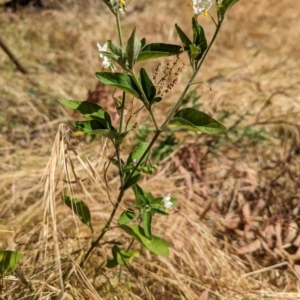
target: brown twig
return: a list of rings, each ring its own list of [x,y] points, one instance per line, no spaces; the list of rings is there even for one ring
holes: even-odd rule
[[[18,60],[10,50],[1,38],[0,36],[0,46],[3,50],[6,53],[16,66],[18,70],[24,74],[26,74],[28,73],[26,69],[24,67]]]

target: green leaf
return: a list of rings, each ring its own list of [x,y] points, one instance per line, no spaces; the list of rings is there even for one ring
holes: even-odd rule
[[[149,145],[149,143],[147,142],[143,143],[142,143],[135,148],[130,154],[127,160],[127,161],[126,165],[130,165],[131,163],[139,161],[142,156],[148,147]],[[145,156],[142,161],[142,163],[146,161],[147,160],[147,156]]]
[[[102,52],[100,53],[107,57],[118,63],[122,68],[127,69],[126,63],[127,57],[127,55],[124,49],[118,45],[116,44],[111,40],[108,41],[108,46],[111,51],[112,51],[113,55],[110,53],[111,54],[107,54],[110,52]]]
[[[155,213],[165,216],[166,216],[170,215],[166,212],[162,210],[156,208],[152,208],[152,212]]]
[[[87,101],[69,100],[59,99],[58,101],[63,105],[67,107],[77,111],[87,118],[99,121],[104,127],[103,129],[113,129],[110,116],[102,107],[94,103],[89,102]]]
[[[145,235],[148,239],[152,239],[151,227],[152,217],[152,212],[150,211],[146,211],[142,214],[143,226],[143,227]]]
[[[114,61],[118,62],[121,58],[121,57],[111,52],[105,51],[99,51],[99,53],[108,58]]]
[[[199,61],[206,50],[207,48],[207,41],[205,35],[204,29],[202,27],[194,17],[192,19],[193,37],[193,42],[197,47],[198,48],[200,53],[196,59],[196,61]]]
[[[100,122],[96,120],[91,120],[87,121],[78,121],[74,122],[74,126],[79,130],[85,133],[90,134],[96,134],[107,137],[108,138],[112,140],[113,139],[116,137],[116,133],[115,130],[107,129],[108,126],[105,126]]]
[[[221,4],[218,4],[218,0],[217,3],[218,11],[222,18],[224,17],[226,13],[233,5],[239,1],[240,0],[223,0]]]
[[[129,68],[131,71],[135,63],[140,52],[141,46],[141,42],[137,39],[136,34],[136,25],[129,39],[128,40],[126,49],[127,55],[127,59]]]
[[[149,103],[153,100],[156,94],[156,88],[154,84],[153,84],[146,71],[144,68],[141,68],[140,71],[140,81],[144,92],[146,96]]]
[[[197,63],[197,60],[196,59],[199,54],[201,54],[201,49],[200,49],[194,44],[190,44],[190,52],[191,54],[190,55],[192,64],[195,60]]]
[[[13,251],[7,251],[0,251],[0,276],[6,275],[11,273],[16,269],[18,262],[22,259],[23,255],[22,253]]]
[[[122,47],[116,44],[111,40],[108,40],[108,46],[109,48],[112,52],[113,53],[119,57],[123,58],[121,59],[126,59],[127,56],[126,53]]]
[[[136,184],[132,186],[133,191],[135,196],[136,201],[139,206],[143,206],[144,202],[144,193],[143,189],[138,185]]]
[[[86,101],[71,100],[59,99],[58,101],[63,105],[79,112],[83,115],[87,117],[90,117],[90,115],[101,113],[104,111],[102,107],[94,103]]]
[[[184,46],[185,50],[189,50],[189,45],[193,43],[191,41],[187,36],[177,24],[175,24],[175,27],[180,38],[180,39],[182,42]]]
[[[154,44],[149,44],[144,47],[140,53],[137,59],[137,61],[141,61],[154,58],[158,58],[168,56],[176,55],[180,53],[181,51],[181,46],[171,44],[157,43],[152,43]]]
[[[139,90],[131,76],[125,73],[119,73],[103,72],[99,72],[95,74],[97,77],[102,83],[112,87],[120,89],[125,92],[130,94],[135,97],[141,99],[141,96]]]
[[[174,117],[169,124],[171,125],[175,125],[182,128],[195,131],[198,131],[210,134],[221,133],[226,131],[226,127],[205,113],[192,108],[186,108],[177,112]]]
[[[163,98],[159,96],[157,97],[156,97],[152,100],[150,104],[153,105],[155,103],[157,103],[161,101],[162,99]]]
[[[115,8],[115,2],[110,0],[102,0],[109,8],[114,15],[116,15]]]
[[[65,196],[64,199],[65,204],[70,208],[71,208],[74,213],[79,217],[80,221],[86,225],[93,231],[92,225],[91,222],[91,218],[90,211],[87,205],[82,201],[76,198],[72,198],[68,196]]]
[[[142,38],[140,42],[141,44],[141,51],[146,45],[146,39],[144,38]]]
[[[133,176],[127,181],[124,187],[125,190],[129,188],[133,185],[134,185],[140,180],[141,176],[139,173],[135,172]]]
[[[130,222],[134,220],[135,218],[136,220],[136,216],[133,210],[131,209],[127,209],[125,210],[124,210],[122,214],[120,216],[118,220],[118,224],[121,225],[125,225]]]
[[[130,263],[139,252],[138,250],[134,250],[129,252],[121,249],[119,248],[115,245],[112,249],[113,258],[112,260],[108,260],[106,266],[108,268],[112,268],[118,265],[122,265],[126,263]]]
[[[136,240],[142,244],[151,252],[157,255],[166,256],[170,255],[169,254],[169,244],[163,239],[153,235],[151,240],[147,238],[145,232],[143,228],[137,225],[133,225],[129,226],[125,225],[123,225],[119,227],[131,236]]]

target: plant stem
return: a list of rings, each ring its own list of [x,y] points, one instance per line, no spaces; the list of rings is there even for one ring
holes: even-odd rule
[[[133,79],[135,83],[139,89],[143,97],[144,101],[144,103],[146,107],[150,114],[155,126],[156,130],[158,130],[159,129],[154,115],[149,102],[146,95],[145,94],[140,82],[135,74],[135,73],[133,70],[131,73]]]
[[[120,191],[119,195],[115,204],[112,212],[108,221],[107,221],[105,226],[98,237],[94,242],[93,240],[89,249],[85,254],[82,259],[79,265],[81,266],[79,267],[83,267],[85,263],[94,249],[96,247],[97,247],[100,241],[103,237],[105,234],[110,228],[111,223],[115,215],[123,197],[125,190],[123,186]]]
[[[105,226],[96,240],[92,242],[90,247],[83,257],[80,263],[80,267],[83,267],[85,263],[94,249],[99,243],[109,229],[112,221],[122,200],[123,196],[125,192],[125,187],[127,183],[135,172],[143,160],[148,154],[161,133],[168,125],[170,121],[173,117],[178,108],[181,106],[183,99],[196,76],[200,69],[218,34],[222,24],[224,18],[219,18],[219,21],[217,25],[216,30],[212,39],[199,64],[193,73],[193,74],[188,83],[177,102],[167,117],[165,121],[160,128],[157,125],[154,118],[153,113],[151,115],[151,107],[149,111],[156,126],[156,132],[149,145],[135,166],[121,186],[117,201],[114,206],[113,210],[108,221],[107,221]],[[144,100],[148,101],[144,94],[139,82],[133,72],[133,77],[136,82],[141,89],[140,89],[143,94]],[[124,104],[124,98],[123,100],[122,107]],[[121,41],[121,33],[119,36]],[[119,146],[117,144],[117,149]],[[118,16],[117,21],[118,23]]]
[[[118,8],[116,13],[115,17],[116,15],[116,19],[118,34],[120,45],[122,47],[123,47],[123,43],[122,32],[120,22],[119,14],[119,10]]]
[[[115,145],[117,158],[118,162],[119,171],[120,181],[121,186],[123,186],[124,182],[123,172],[123,168],[121,159],[120,150],[120,145],[118,141]],[[125,103],[126,96],[125,92],[123,92],[122,97],[122,101],[120,109],[120,114],[119,131],[120,136],[122,133],[123,122]],[[121,26],[120,21],[119,13],[119,9],[117,9],[116,16],[115,14],[116,19],[118,34],[120,46],[123,47],[123,42]]]

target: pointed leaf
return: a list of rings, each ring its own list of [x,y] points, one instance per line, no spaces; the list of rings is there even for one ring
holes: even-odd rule
[[[124,211],[123,212],[120,216],[118,220],[118,224],[121,225],[125,225],[130,222],[134,220],[135,218],[136,220],[136,216],[133,210],[132,209],[128,209]]]
[[[107,0],[102,0],[109,8],[114,15],[116,15],[115,8],[115,1]]]
[[[135,172],[133,176],[127,181],[124,187],[125,190],[129,188],[133,185],[134,185],[138,182],[140,181],[141,175],[139,173]]]
[[[195,131],[198,131],[211,134],[226,132],[226,127],[208,115],[202,112],[192,108],[186,108],[177,112],[174,117],[169,124],[171,125],[175,125],[182,128]]]
[[[144,202],[143,201],[144,192],[142,188],[137,184],[136,184],[132,186],[133,191],[135,195],[135,200],[136,198],[137,203],[139,206],[143,206]]]
[[[228,10],[236,3],[240,0],[223,0],[222,3],[222,4],[216,6],[219,8],[218,10],[220,14],[222,17],[223,18]]]
[[[118,265],[122,265],[126,263],[130,263],[139,252],[138,250],[128,251],[123,250],[119,248],[115,245],[112,249],[113,259],[107,261],[106,267],[108,268],[112,268]]]
[[[205,35],[204,29],[202,27],[195,18],[192,18],[193,37],[193,43],[197,46],[200,51],[200,55],[197,58],[198,61],[200,59],[207,48],[207,41]]]
[[[109,86],[120,89],[127,93],[128,93],[137,98],[141,99],[141,96],[139,90],[131,76],[125,73],[117,73],[103,72],[100,72],[96,73],[97,78],[103,83]]]
[[[154,58],[158,58],[168,56],[176,55],[180,53],[181,51],[181,46],[170,44],[158,43],[154,43],[145,46],[140,53],[137,59],[137,61],[141,61]]]
[[[22,259],[23,255],[22,253],[14,251],[10,251],[8,250],[6,251],[0,251],[0,277],[11,273],[16,269],[18,262]]]
[[[169,244],[163,239],[153,235],[151,240],[146,237],[145,233],[143,228],[137,225],[133,225],[129,226],[125,225],[123,225],[119,227],[131,236],[136,240],[142,244],[151,252],[157,255],[166,256],[170,255],[169,254]]]
[[[100,122],[97,120],[90,120],[88,121],[78,121],[74,122],[74,126],[79,130],[85,133],[90,134],[95,134],[99,135],[104,136],[112,140],[113,139],[116,137],[116,133],[115,130],[107,129],[108,125],[106,126],[105,126]]]
[[[152,212],[150,211],[146,211],[142,214],[143,226],[143,227],[145,235],[148,239],[152,239],[151,227],[152,217]]]
[[[91,218],[90,211],[87,205],[82,201],[76,198],[72,198],[68,196],[65,196],[64,199],[65,204],[70,208],[71,208],[74,213],[79,217],[80,221],[86,225],[93,231],[92,225],[91,222]]]
[[[126,53],[122,47],[116,44],[111,40],[108,40],[108,46],[109,48],[112,52],[113,53],[119,57],[123,58],[121,59],[126,59]]]
[[[86,101],[70,100],[59,99],[58,101],[63,105],[67,107],[77,111],[83,115],[87,118],[93,119],[99,121],[104,127],[104,129],[114,129],[111,125],[111,119],[109,114],[100,106],[95,103],[90,102]]]
[[[124,49],[118,45],[116,44],[111,40],[108,41],[108,46],[112,53],[108,54],[106,53],[108,52],[100,52],[100,53],[114,61],[120,65],[123,69],[127,69],[126,63],[127,57],[127,55]]]
[[[153,105],[155,103],[157,103],[161,101],[162,99],[163,98],[159,96],[157,97],[156,97],[152,100],[150,104]]]
[[[148,197],[147,199],[146,195],[141,195],[140,198],[142,205],[140,206],[144,207],[149,206],[150,203],[149,202]]]
[[[146,39],[144,38],[142,38],[140,42],[141,44],[141,51],[146,45]]]
[[[133,67],[140,52],[141,46],[141,42],[137,39],[136,34],[136,27],[134,27],[134,29],[129,39],[128,40],[126,49],[128,65],[130,70],[132,70]]]
[[[58,99],[59,102],[63,105],[79,112],[83,115],[87,117],[88,117],[92,114],[97,114],[100,110],[102,113],[103,109],[103,108],[95,103],[90,102],[86,101],[70,100],[62,99]]]
[[[189,49],[189,45],[193,43],[191,41],[187,36],[177,24],[175,24],[175,27],[180,38],[180,39],[182,42],[184,46],[185,50],[188,50]]]
[[[99,51],[99,53],[108,58],[111,60],[118,62],[118,61],[121,57],[117,55],[114,53],[106,51]]]
[[[151,102],[154,98],[156,94],[156,88],[149,77],[145,69],[143,68],[141,68],[140,73],[140,81],[144,92],[147,98],[148,102]]]
[[[170,215],[166,212],[162,210],[156,208],[152,208],[152,212],[155,213],[165,216],[166,216]]]
[[[137,162],[142,156],[148,147],[149,145],[149,143],[147,142],[143,143],[142,143],[135,148],[130,154],[127,160],[126,166],[132,163],[133,162]],[[146,161],[147,160],[147,156],[143,159],[142,163]]]
[[[197,60],[196,60],[199,54],[201,54],[201,49],[200,49],[194,44],[190,44],[190,52],[191,62],[193,63],[195,60],[197,63]]]

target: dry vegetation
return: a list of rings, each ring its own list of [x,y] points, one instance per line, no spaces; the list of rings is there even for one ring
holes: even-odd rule
[[[72,136],[67,125],[72,118],[79,118],[58,105],[57,98],[86,99],[97,83],[94,73],[101,69],[95,44],[111,38],[116,39],[115,26],[106,8],[98,1],[49,1],[48,8],[41,10],[29,7],[15,13],[0,11],[1,37],[27,69],[28,75],[21,74],[4,52],[0,50],[0,248],[20,251],[25,254],[18,269],[32,285],[28,287],[13,275],[5,278],[2,299],[53,299],[60,293],[60,271],[65,279],[65,299],[203,299],[297,299],[300,292],[300,274],[297,255],[298,247],[300,158],[300,86],[298,24],[300,15],[298,1],[279,1],[241,0],[229,13],[221,33],[208,58],[198,79],[208,83],[212,90],[205,84],[199,86],[195,94],[190,94],[190,104],[198,97],[196,104],[201,104],[201,109],[223,122],[229,129],[227,134],[216,136],[176,134],[178,145],[173,147],[161,163],[155,175],[143,178],[142,185],[156,195],[170,193],[180,201],[168,218],[156,218],[155,232],[168,240],[172,246],[170,258],[155,257],[144,251],[128,268],[107,270],[103,266],[110,253],[110,244],[104,244],[96,250],[83,270],[79,268],[76,259],[82,249],[87,249],[92,237],[91,232],[74,217],[71,210],[62,203],[62,193],[72,194],[88,203],[91,208],[95,235],[100,230],[107,219],[118,191],[117,171],[112,168],[108,175],[111,199],[108,198],[103,178],[103,165],[110,152],[110,144],[104,140]],[[176,35],[173,26],[175,22],[188,32],[190,26],[191,12],[184,1],[137,1],[129,4],[128,14],[123,17],[124,35],[128,36],[134,24],[138,23],[138,35],[150,41],[174,42]],[[162,120],[174,98],[184,86],[189,72],[187,67],[176,88],[155,110]],[[142,113],[135,120],[142,129],[140,136],[145,139],[147,124]],[[213,25],[209,18],[200,17],[209,39],[213,31]],[[100,89],[92,100],[105,102],[108,92]],[[119,238],[121,232],[115,230],[106,236],[106,242]],[[135,141],[132,135],[124,149],[124,156]],[[132,196],[129,192],[125,197],[124,206],[132,202]],[[77,184],[65,184],[68,180],[74,181],[78,176]],[[146,66],[152,68],[156,65],[152,63]]]

